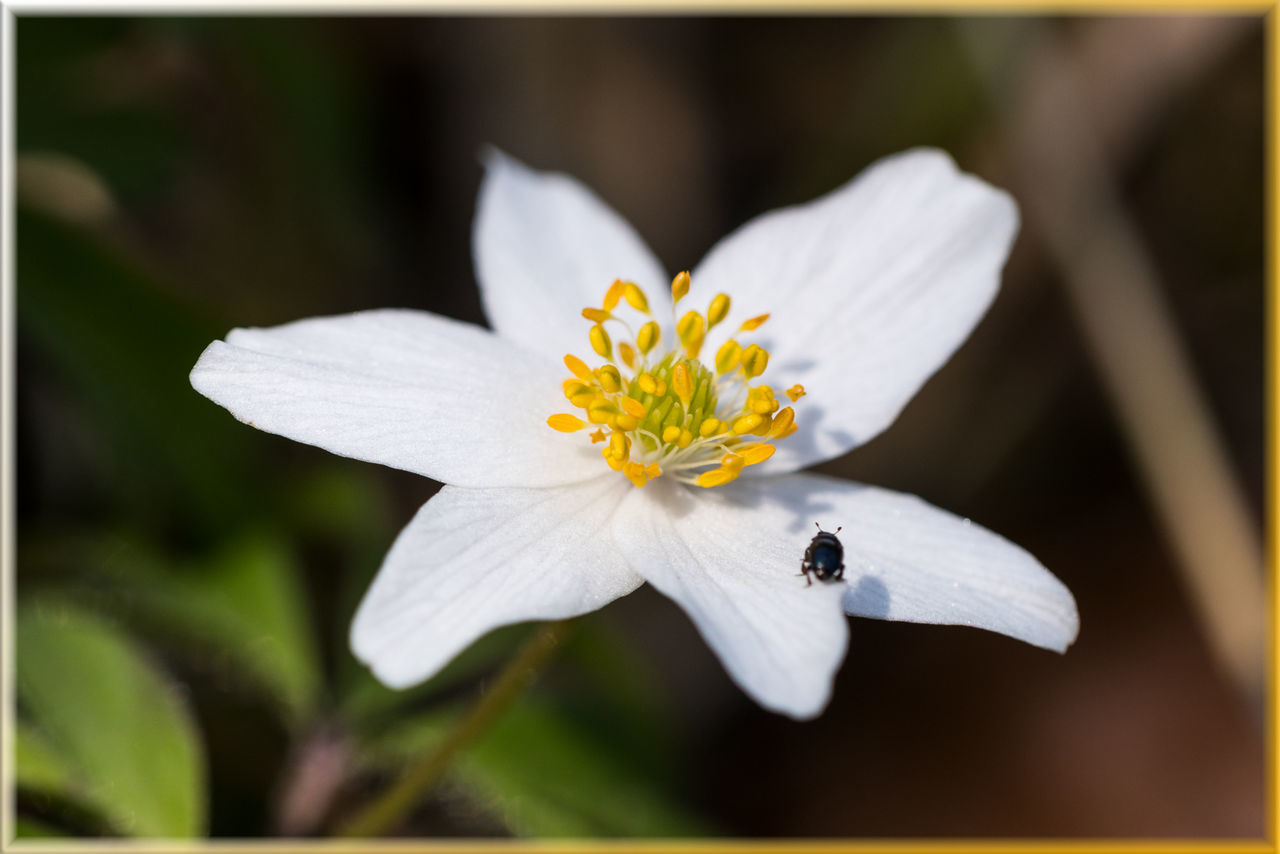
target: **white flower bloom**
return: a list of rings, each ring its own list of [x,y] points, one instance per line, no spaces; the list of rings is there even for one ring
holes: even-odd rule
[[[403,687],[427,678],[481,635],[502,624],[582,615],[649,582],[684,608],[737,683],[765,707],[801,719],[823,710],[848,640],[845,614],[982,627],[1061,652],[1077,635],[1077,613],[1071,593],[1027,552],[992,533],[910,496],[796,471],[853,449],[886,428],[919,387],[961,344],[991,302],[1017,225],[1016,207],[1005,194],[962,172],[942,152],[914,150],[880,161],[851,182],[813,203],[765,214],[723,240],[696,269],[672,282],[630,227],[582,185],[565,176],[537,173],[498,153],[489,157],[474,230],[475,265],[492,331],[419,311],[381,310],[232,332],[206,349],[191,374],[192,386],[250,425],[344,455],[412,471],[446,483],[399,535],[355,617],[351,648],[388,686]],[[817,522],[843,529],[844,579],[810,584],[796,574]],[[762,383],[766,368],[780,391]]]

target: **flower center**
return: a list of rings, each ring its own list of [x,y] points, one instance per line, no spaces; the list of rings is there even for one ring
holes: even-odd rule
[[[593,323],[587,334],[593,351],[605,362],[594,370],[576,356],[566,355],[563,360],[573,376],[562,383],[566,399],[585,414],[585,420],[571,414],[555,414],[546,420],[551,428],[569,434],[597,424],[590,436],[592,443],[602,443],[603,460],[639,488],[664,473],[686,484],[711,487],[734,481],[745,467],[767,461],[775,451],[773,443],[797,430],[793,407],[782,408],[770,385],[753,383],[766,371],[770,353],[754,343],[744,347],[735,338],[758,329],[770,316],[766,314],[747,319],[717,351],[713,363],[706,367],[698,360],[707,332],[727,318],[731,298],[722,292],[712,299],[705,314],[692,309],[681,315],[675,327],[678,343],[663,351],[660,325],[653,318],[645,292],[634,283],[617,280],[608,288],[601,308],[583,308],[582,316]],[[690,273],[682,272],[671,283],[672,312],[689,291]],[[619,312],[622,302],[644,321],[636,330]],[[797,384],[784,392],[793,403],[806,393]],[[605,326],[620,327],[628,337],[614,342]]]

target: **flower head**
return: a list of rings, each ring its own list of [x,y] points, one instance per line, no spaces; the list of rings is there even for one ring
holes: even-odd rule
[[[473,236],[481,294],[493,331],[418,311],[384,310],[305,320],[269,329],[237,329],[205,350],[190,377],[195,388],[253,426],[346,455],[416,472],[446,483],[400,534],[354,619],[351,648],[387,685],[405,686],[429,677],[469,643],[500,624],[581,615],[649,582],[685,609],[735,681],[765,707],[803,719],[821,712],[847,643],[846,613],[880,618],[978,626],[1063,651],[1078,631],[1075,603],[1066,588],[1025,551],[990,532],[907,495],[797,471],[842,454],[880,433],[967,336],[992,300],[1018,221],[1009,197],[957,169],[943,153],[916,149],[878,162],[851,182],[813,203],[765,214],[721,241],[696,268],[669,277],[629,226],[583,186],[563,175],[538,173],[497,152],[489,156]],[[810,585],[796,575],[816,522],[843,527],[844,578]]]

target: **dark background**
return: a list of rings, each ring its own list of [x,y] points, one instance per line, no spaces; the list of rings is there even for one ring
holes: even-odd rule
[[[1191,381],[1243,503],[1249,549],[1259,549],[1264,502],[1263,33],[1261,19],[610,18],[81,19],[22,16],[16,25],[18,611],[103,620],[170,692],[203,760],[187,784],[206,815],[190,831],[233,836],[321,833],[366,798],[468,701],[528,629],[499,632],[450,674],[404,696],[376,688],[351,659],[345,636],[355,604],[397,531],[437,485],[248,430],[190,389],[185,377],[205,344],[232,328],[381,306],[411,306],[483,324],[471,263],[470,232],[483,145],[582,179],[637,227],[669,270],[690,268],[719,237],[757,213],[824,194],[883,154],[930,144],[1019,198],[1025,221],[996,304],[969,341],[883,436],[821,470],[914,493],[1026,546],[1074,591],[1082,617],[1079,641],[1062,657],[981,631],[857,620],[832,703],[819,720],[801,724],[763,711],[732,685],[683,612],[648,587],[580,621],[578,635],[529,698],[399,831],[407,835],[1261,836],[1265,819],[1261,658],[1227,667],[1187,565],[1167,534],[1185,522],[1162,511],[1105,379],[1115,366],[1085,333],[1078,294],[1110,284],[1071,273],[1092,246],[1071,230],[1091,218],[1089,204],[1053,193],[1095,184],[1152,268],[1163,324],[1188,359],[1161,367]],[[70,769],[70,783],[41,783],[17,768],[23,833],[137,833],[92,791],[95,769],[23,679],[54,667],[18,632],[19,716]],[[1098,173],[1076,174],[1073,157],[1044,154],[1037,116],[1053,116],[1096,145]],[[1206,566],[1206,584],[1259,583],[1258,566]],[[98,738],[118,740],[127,763],[162,761],[98,720]],[[275,592],[222,582],[242,569]],[[1079,87],[1080,101],[1062,100],[1053,79]],[[76,655],[59,678],[76,693]],[[1247,595],[1236,626],[1256,619]],[[287,651],[263,663],[262,642]]]

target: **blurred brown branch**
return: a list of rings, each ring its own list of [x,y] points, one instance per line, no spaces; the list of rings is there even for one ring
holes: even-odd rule
[[[1023,22],[1003,31],[982,25],[967,26],[963,34],[1002,114],[1004,154],[1012,172],[1006,178],[1023,207],[1029,233],[1038,237],[1063,281],[1094,362],[1117,413],[1140,476],[1182,570],[1183,579],[1211,647],[1239,689],[1256,705],[1263,696],[1265,604],[1261,542],[1189,363],[1151,258],[1116,192],[1112,172],[1137,147],[1164,105],[1234,44],[1245,19],[1202,17],[1142,20],[1140,44],[1131,21],[1116,18],[1088,21],[1071,47],[1041,22]]]

